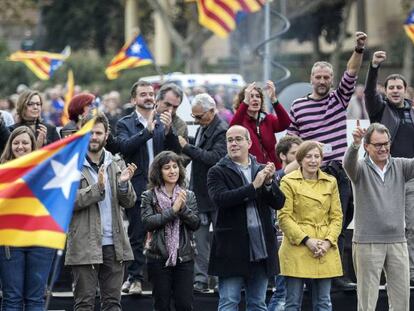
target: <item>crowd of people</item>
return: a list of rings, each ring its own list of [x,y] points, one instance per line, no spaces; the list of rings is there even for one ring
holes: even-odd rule
[[[154,310],[186,310],[193,310],[193,292],[217,291],[219,296],[218,310],[237,310],[244,290],[247,310],[290,311],[301,309],[304,286],[311,291],[313,310],[332,310],[331,289],[355,289],[344,264],[345,230],[354,218],[352,253],[359,311],[375,311],[381,275],[385,271],[389,303],[393,310],[409,311],[411,286],[414,280],[414,144],[411,138],[414,133],[414,114],[411,101],[407,96],[407,83],[403,75],[393,74],[386,78],[382,90],[378,86],[378,72],[386,57],[385,51],[375,51],[370,61],[365,88],[356,85],[367,39],[366,33],[355,32],[355,47],[337,88],[333,88],[334,71],[331,64],[320,60],[313,65],[310,72],[312,92],[294,101],[289,112],[279,102],[274,84],[269,80],[262,90],[255,81],[243,88],[234,99],[234,113],[224,108],[222,96],[201,91],[191,96],[191,115],[198,127],[194,137],[189,136],[187,125],[176,113],[184,97],[184,91],[176,84],[166,83],[157,91],[147,81],[138,81],[131,88],[130,102],[121,108],[119,92],[110,92],[101,98],[89,92],[78,92],[69,103],[69,123],[60,125],[63,99],[53,90],[49,93],[50,113],[44,113],[45,101],[38,91],[23,88],[19,91],[15,107],[4,105],[0,125],[1,164],[23,156],[52,142],[72,134],[90,119],[95,118],[67,240],[65,264],[71,268],[73,279],[74,310],[93,310],[98,286],[102,310],[121,310],[121,293],[142,294],[145,268],[151,284]],[[50,249],[37,247],[0,247],[0,277],[3,293],[2,310],[40,310],[44,308],[45,290],[54,254]],[[351,146],[347,145],[346,118],[369,119],[371,124],[366,130],[357,123]],[[275,291],[266,305],[266,296],[269,280],[274,283]],[[286,135],[277,142],[275,134],[285,131]],[[365,151],[364,159],[357,155],[362,144]],[[271,102],[273,113],[266,108],[266,98]],[[191,174],[185,173],[190,164]]]

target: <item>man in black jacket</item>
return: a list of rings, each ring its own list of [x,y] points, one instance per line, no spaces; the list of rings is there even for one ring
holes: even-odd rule
[[[272,221],[271,208],[276,210],[283,207],[285,198],[274,180],[275,168],[274,163],[269,163],[265,166],[258,164],[254,157],[248,153],[251,142],[248,130],[241,126],[233,126],[226,132],[227,150],[227,156],[209,170],[207,182],[210,196],[217,208],[216,226],[214,231],[209,266],[209,274],[219,277],[219,310],[237,309],[240,301],[242,287],[245,289],[246,304],[249,310],[266,310],[265,297],[269,277],[278,273],[278,261],[276,240]]]
[[[202,93],[195,96],[192,102],[192,115],[196,123],[200,125],[196,133],[195,138],[191,137],[189,142],[179,135],[179,139],[183,154],[187,155],[192,161],[190,188],[195,193],[201,222],[201,226],[195,233],[196,245],[198,253],[195,262],[195,272],[194,289],[202,293],[208,289],[208,260],[210,252],[210,239],[209,232],[210,224],[214,224],[216,213],[216,209],[208,194],[207,181],[207,176],[208,170],[220,160],[226,153],[226,136],[227,124],[217,115],[216,104],[213,98],[206,93]]]
[[[180,151],[180,146],[178,142],[178,138],[172,126],[172,115],[170,109],[157,114],[155,103],[154,89],[151,84],[145,81],[138,81],[133,86],[131,90],[131,101],[136,107],[135,111],[119,120],[117,124],[117,141],[121,153],[127,163],[133,163],[138,167],[131,181],[138,198],[134,208],[125,210],[129,221],[128,233],[133,251],[135,260],[128,267],[128,279],[124,284],[122,290],[131,294],[142,294],[143,269],[145,264],[145,258],[143,254],[143,245],[145,236],[145,232],[141,220],[141,193],[146,190],[148,179],[148,169],[154,157],[160,152],[164,150]],[[178,87],[173,90],[168,91],[163,98],[157,98],[157,106],[165,106],[165,100],[174,106],[179,104],[182,99],[182,92]],[[159,92],[163,92],[163,87]]]
[[[405,78],[399,74],[392,74],[387,77],[384,84],[385,90],[385,97],[376,91],[379,67],[385,61],[387,56],[385,51],[376,51],[373,55],[366,81],[365,96],[366,109],[367,109],[371,123],[376,122],[383,124],[389,129],[391,143],[390,152],[391,156],[395,157],[414,158],[414,142],[412,138],[414,135],[414,112],[412,108],[412,102],[405,98],[407,85]],[[410,262],[410,283],[414,286],[414,180],[409,180],[406,185],[406,233]]]

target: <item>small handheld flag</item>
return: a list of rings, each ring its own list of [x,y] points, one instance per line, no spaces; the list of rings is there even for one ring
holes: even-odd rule
[[[142,35],[141,34],[134,37],[131,41],[126,43],[118,53],[111,61],[104,72],[109,80],[117,79],[121,70],[143,66],[153,63],[153,58],[146,44]]]
[[[59,249],[64,249],[68,227],[70,222],[80,178],[82,165],[84,161],[94,120],[90,120],[83,128],[73,135],[44,147],[25,156],[0,165],[0,245],[21,247],[26,246],[40,246]]]
[[[69,121],[69,115],[68,110],[70,101],[74,95],[74,85],[75,87],[74,80],[74,75],[72,70],[70,69],[68,72],[66,87],[66,92],[64,98],[65,103],[64,106],[61,118],[62,125],[66,125]]]

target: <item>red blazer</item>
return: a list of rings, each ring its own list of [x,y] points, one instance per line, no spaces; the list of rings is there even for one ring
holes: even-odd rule
[[[268,162],[273,162],[277,169],[281,169],[281,162],[277,159],[275,150],[276,142],[275,133],[283,131],[287,129],[291,122],[289,115],[280,103],[276,105],[273,105],[276,115],[268,113],[260,112],[258,126],[256,120],[247,114],[248,105],[242,102],[236,112],[230,123],[230,126],[235,125],[240,125],[248,129],[251,137],[252,145],[249,150],[250,154],[254,155],[259,163],[265,164]]]

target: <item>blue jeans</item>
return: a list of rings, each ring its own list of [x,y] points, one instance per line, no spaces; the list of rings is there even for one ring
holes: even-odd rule
[[[323,279],[311,279],[312,297],[312,301],[313,311],[332,311],[332,306],[330,297],[331,281],[330,277]],[[307,279],[301,278],[289,277],[285,277],[286,279],[287,296],[286,301],[285,311],[300,311],[301,309],[303,293],[304,284]]]
[[[249,272],[249,277],[219,277],[219,302],[218,311],[237,311],[241,296],[241,291],[244,286],[245,290],[246,306],[246,311],[258,311],[260,310],[267,311],[265,300],[268,280],[264,263],[252,263]]]
[[[44,311],[45,291],[55,252],[55,250],[41,247],[0,247],[0,277],[2,285],[3,294],[2,307],[2,311],[19,311],[24,309],[26,311]]]
[[[275,275],[275,283],[276,289],[273,294],[268,304],[267,311],[283,311],[285,310],[286,298],[286,284],[285,277],[281,275],[277,275],[276,277]]]

